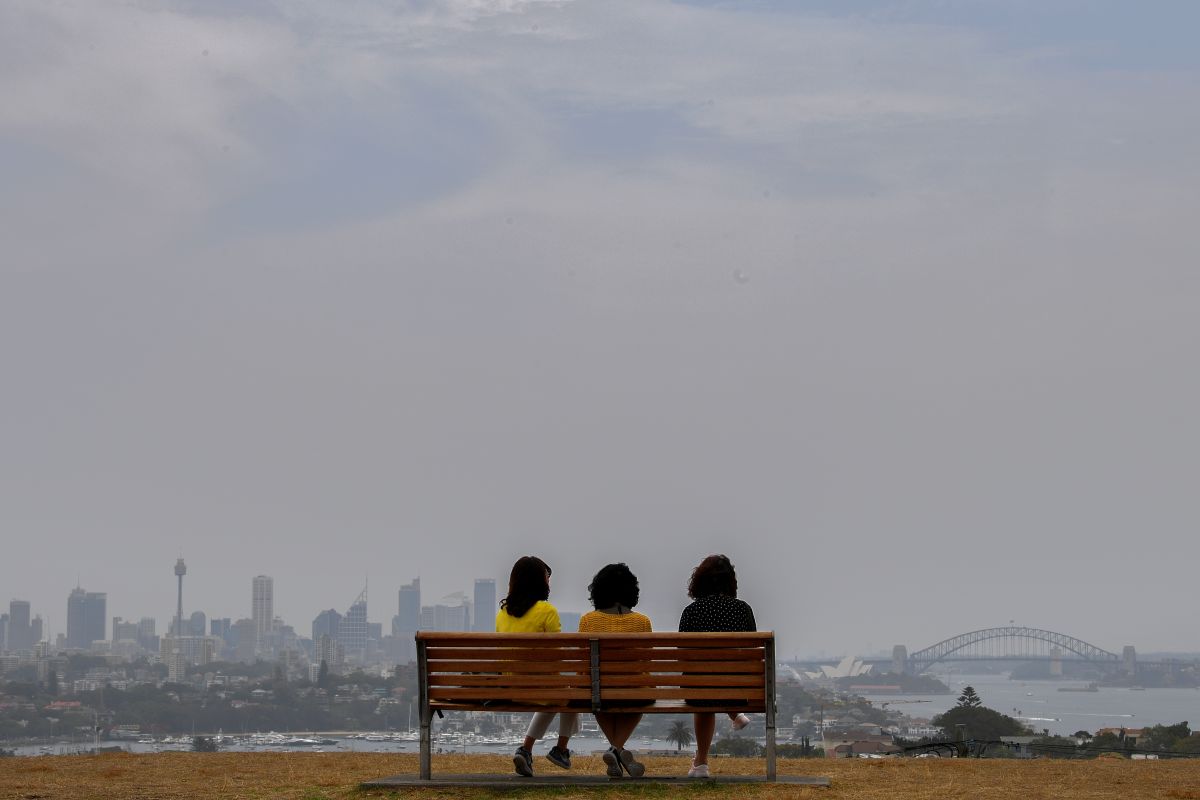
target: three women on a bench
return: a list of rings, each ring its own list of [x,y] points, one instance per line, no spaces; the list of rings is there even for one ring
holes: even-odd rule
[[[683,611],[679,631],[753,631],[757,629],[751,607],[736,598],[736,578],[732,564],[724,555],[709,556],[694,570],[687,590],[694,601]],[[496,632],[560,632],[561,626],[557,610],[548,602],[551,568],[535,556],[524,556],[515,563],[510,574],[509,590],[496,617]],[[633,610],[639,599],[638,580],[624,563],[602,567],[588,587],[594,610],[581,617],[579,632],[651,632],[650,618]],[[646,769],[625,746],[640,720],[642,714],[597,712],[595,716],[611,747],[603,754],[609,777],[641,777]],[[515,771],[522,776],[533,776],[533,745],[545,734],[555,714],[550,712],[535,712],[523,743],[513,756]],[[695,713],[697,751],[689,777],[708,777],[707,757],[715,729],[715,713]],[[578,729],[578,713],[559,713],[559,740],[546,757],[561,768],[571,768],[569,739]],[[730,714],[735,730],[750,722],[744,714]]]

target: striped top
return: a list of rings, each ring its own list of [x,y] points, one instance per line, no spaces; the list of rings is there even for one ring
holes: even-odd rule
[[[591,611],[581,617],[579,625],[579,632],[610,632],[619,633],[652,632],[651,621],[647,616],[637,612],[632,612],[621,614],[613,614],[600,611]]]

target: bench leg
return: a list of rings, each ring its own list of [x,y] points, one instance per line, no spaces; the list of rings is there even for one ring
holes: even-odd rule
[[[765,720],[766,736],[765,756],[766,760],[766,777],[769,782],[775,782],[777,778],[776,767],[776,680],[774,639],[767,643],[765,650],[765,674],[766,716]]]
[[[419,777],[423,780],[431,780],[431,733],[432,711],[428,709],[422,709],[420,715],[420,744],[419,767]]]

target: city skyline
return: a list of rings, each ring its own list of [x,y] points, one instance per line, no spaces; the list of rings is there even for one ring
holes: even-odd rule
[[[273,611],[301,631],[321,609],[348,610],[369,579],[373,620],[388,629],[398,586],[420,574],[427,598],[472,592],[474,577],[505,578],[516,557],[537,554],[554,568],[552,598],[564,610],[586,610],[588,581],[606,562],[625,561],[642,581],[643,609],[660,630],[676,625],[691,569],[706,555],[725,552],[737,566],[741,593],[786,651],[864,652],[1015,620],[1110,646],[1192,649],[1195,581],[1200,370],[1192,369],[1200,328],[1195,219],[1200,211],[1200,2],[860,0],[358,1],[351,3],[5,1],[0,16],[0,242],[0,338],[4,407],[0,420],[0,598],[28,598],[52,630],[65,631],[67,593],[76,584],[107,594],[109,616],[167,618],[176,600],[168,566],[184,554],[186,611],[243,620],[254,574],[273,576]]]

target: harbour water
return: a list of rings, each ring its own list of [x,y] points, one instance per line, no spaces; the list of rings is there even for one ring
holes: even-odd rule
[[[1080,730],[1092,732],[1102,727],[1135,728],[1188,721],[1195,727],[1200,727],[1200,690],[1189,688],[1133,690],[1126,688],[1098,688],[1097,692],[1057,691],[1063,687],[1082,688],[1087,682],[1067,680],[1044,681],[1011,680],[1005,675],[966,675],[958,673],[941,679],[954,691],[947,695],[866,696],[877,705],[888,704],[910,716],[929,718],[954,706],[963,687],[969,685],[975,688],[985,706],[1021,719],[1037,731],[1049,730],[1051,734],[1068,735]]]

